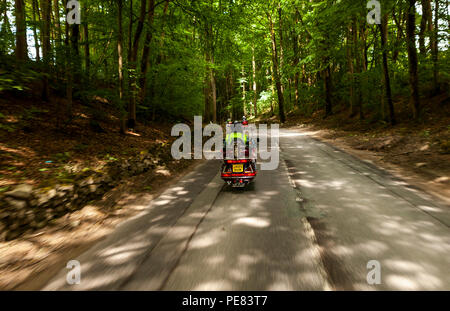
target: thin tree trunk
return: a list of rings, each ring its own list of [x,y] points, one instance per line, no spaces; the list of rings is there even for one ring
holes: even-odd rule
[[[270,67],[271,75],[271,90],[272,94],[271,107],[271,118],[274,114],[274,110],[275,92],[275,77],[274,73],[273,62]]]
[[[139,42],[143,29],[146,12],[146,0],[141,0],[140,15],[136,31],[134,36],[132,49],[129,67],[130,67],[130,98],[128,108],[128,129],[134,129],[136,124],[136,93],[136,66],[138,50],[139,46]],[[132,18],[132,16],[129,17]]]
[[[430,0],[421,0],[422,12],[419,35],[419,50],[421,55],[424,56],[426,55],[425,36],[425,31],[430,30],[430,26],[432,26],[432,13]]]
[[[324,71],[324,83],[326,96],[325,105],[325,117],[331,116],[332,112],[332,100],[331,87],[332,89],[331,80],[331,69],[329,64],[326,69]]]
[[[356,106],[358,107],[360,119],[364,119],[364,116],[362,106],[362,91],[361,86],[362,88],[361,77],[362,70],[361,67],[361,61],[359,49],[359,45],[358,32],[359,26],[358,28],[358,23],[355,18],[353,30],[354,55],[356,62],[356,72],[358,75],[356,79]]]
[[[283,30],[282,17],[282,13],[281,2],[279,2],[278,5],[279,25],[280,48],[280,62],[279,71],[280,69],[279,75],[280,73],[281,90],[284,96],[284,84],[283,86],[284,76],[283,74],[284,70],[284,49]]]
[[[252,46],[252,70],[253,76],[252,74],[253,80],[253,94],[254,114],[256,118],[258,113],[257,104],[258,97],[257,90],[256,71],[256,70],[255,51],[254,46]]]
[[[72,51],[70,45],[70,27],[66,19],[65,28],[65,38],[64,43],[65,47],[66,71],[67,79],[66,90],[67,104],[66,109],[68,116],[72,116],[73,93],[73,68]],[[70,11],[66,8],[66,14]]]
[[[16,28],[16,46],[15,53],[16,59],[23,61],[28,59],[26,29],[25,5],[23,0],[15,0],[15,6]]]
[[[56,44],[59,48],[61,46],[62,42],[62,34],[60,18],[59,5],[59,0],[54,0],[53,3],[55,18],[56,24],[55,22],[56,32]]]
[[[246,107],[246,89],[245,76],[245,72],[244,67],[242,64],[241,77],[242,81],[241,85],[242,89],[242,94],[243,110],[243,114],[245,115],[247,114]]]
[[[128,33],[128,56],[127,58],[129,64],[131,62],[132,48],[132,40],[133,22],[133,0],[130,0],[129,15],[130,20],[129,24]]]
[[[214,56],[212,53],[211,58],[211,63],[212,65],[210,69],[210,81],[211,85],[212,105],[212,119],[213,123],[217,123],[217,94],[215,77],[214,72],[214,65],[215,59],[214,61]]]
[[[204,98],[205,102],[204,105],[204,110],[205,122],[209,122],[211,119],[211,115],[210,92],[211,84],[210,86],[209,72],[208,68],[204,78]],[[208,52],[206,50],[205,57],[206,64],[210,64],[210,57]]]
[[[119,88],[119,93],[120,105],[122,108],[124,92],[123,68],[123,20],[122,16],[123,8],[123,0],[118,0],[118,40],[117,44],[118,56],[118,68],[119,82],[118,80]],[[125,134],[125,116],[123,113],[120,117],[120,130],[121,134]]]
[[[45,68],[48,74],[50,70],[51,54],[50,31],[50,23],[51,13],[50,15],[51,7],[51,2],[45,0],[41,0],[41,7],[43,24],[41,29],[43,41],[42,39],[42,49],[43,57]],[[50,97],[50,91],[48,79],[48,75],[44,75],[43,82],[43,89],[42,98],[44,101],[48,101]]]
[[[416,3],[416,0],[409,0],[408,16],[407,21],[407,40],[409,65],[409,69],[411,96],[411,100],[410,100],[414,118],[417,119],[420,114],[420,101],[419,97],[418,76],[418,66],[417,53],[415,41],[415,26],[416,16],[415,18],[416,11],[415,7]]]
[[[159,46],[160,52],[158,55],[157,60],[157,64],[160,64],[163,60],[164,57],[163,50],[165,39],[165,28],[164,30],[165,22],[165,17],[169,6],[170,0],[166,0],[163,12],[162,29],[162,33],[160,38],[160,42]]]
[[[147,81],[146,77],[149,65],[150,47],[153,35],[153,30],[152,30],[154,15],[154,0],[149,0],[148,25],[146,32],[146,34],[141,62],[141,72],[139,82],[140,89],[139,90],[139,100],[142,105],[145,101],[146,87],[146,81]]]
[[[280,78],[279,74],[278,59],[278,55],[276,39],[275,33],[274,26],[270,13],[267,14],[269,20],[271,36],[272,46],[272,54],[273,72],[278,96],[279,114],[280,122],[283,123],[286,121],[284,109],[284,100]]]
[[[90,58],[90,51],[89,32],[89,23],[86,21],[88,12],[87,8],[85,6],[84,13],[84,17],[85,21],[83,24],[84,35],[85,61],[85,69],[88,82],[90,79],[90,67],[91,63]]]
[[[386,49],[387,35],[388,17],[386,14],[383,18],[382,22],[379,26],[381,35],[381,43],[383,63],[384,80],[385,86],[386,98],[388,102],[390,121],[391,125],[395,125],[396,123],[395,115],[394,110],[392,99],[390,80],[388,64],[387,53]]]
[[[354,30],[354,27],[350,26],[348,31],[347,46],[347,52],[348,64],[350,76],[351,81],[350,82],[349,96],[350,100],[350,116],[351,118],[355,116],[355,109],[354,111],[355,103],[354,86],[355,82],[354,71],[354,60],[353,56],[354,52],[353,46],[354,42],[354,38],[353,34]],[[348,42],[350,41],[351,43]]]
[[[39,7],[36,2],[38,0],[32,0],[32,16],[34,25],[33,26],[33,33],[35,45],[36,55],[36,61],[39,62],[40,62],[40,49],[39,38],[37,34],[37,26],[38,20],[36,17],[36,13],[39,14],[38,9],[40,8]]]
[[[439,17],[439,0],[435,0],[435,4],[434,29],[432,37],[432,49],[433,71],[433,92],[434,94],[438,94],[440,90],[439,91],[438,71],[439,73],[438,62],[438,47]]]
[[[293,64],[295,72],[294,77],[294,86],[295,90],[294,105],[295,107],[299,107],[299,69],[298,67],[300,59],[299,50],[299,38],[296,32],[296,30],[295,29],[292,33],[293,49],[294,57]],[[297,25],[299,22],[299,13],[297,9],[296,13],[296,17],[295,24]]]
[[[69,27],[71,31],[70,37],[72,53],[71,55],[72,57],[71,64],[72,62],[72,69],[74,80],[75,81],[81,81],[81,61],[79,49],[80,25],[75,23],[75,24],[70,25],[70,27]]]

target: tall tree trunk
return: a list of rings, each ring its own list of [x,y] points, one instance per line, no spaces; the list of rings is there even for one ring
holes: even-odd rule
[[[354,73],[355,75],[354,68],[354,56],[353,58],[354,50],[353,46],[354,42],[354,35],[353,37],[354,27],[350,26],[348,30],[347,45],[347,54],[348,68],[350,76],[350,82],[349,95],[350,101],[350,116],[351,118],[355,116],[355,97],[354,90],[355,80]]]
[[[162,28],[162,33],[160,39],[159,49],[160,51],[157,58],[157,64],[159,64],[163,61],[164,55],[163,46],[164,48],[165,36],[165,27],[164,29],[165,23],[165,17],[169,6],[170,0],[166,0],[165,5],[163,11],[163,16],[161,28]]]
[[[355,90],[356,88],[356,106],[358,107],[360,119],[364,119],[364,116],[362,106],[362,89],[361,76],[362,70],[361,59],[360,55],[359,46],[358,31],[359,29],[357,20],[356,19],[354,20],[353,31],[354,56],[356,61],[356,72],[357,74]]]
[[[267,14],[269,20],[271,37],[272,45],[272,53],[273,73],[277,90],[279,110],[279,114],[280,122],[285,124],[286,119],[284,109],[284,99],[280,77],[279,73],[278,60],[278,55],[276,39],[275,33],[274,26],[270,13]]]
[[[71,34],[70,35],[72,54],[71,53],[72,59],[70,60],[72,63],[72,69],[74,80],[75,81],[81,81],[81,61],[79,49],[80,27],[80,25],[75,23],[75,24],[70,25]]]
[[[139,46],[139,42],[143,29],[146,13],[146,0],[141,0],[140,15],[136,31],[134,37],[132,50],[130,58],[130,65],[129,63],[130,71],[130,80],[129,78],[130,86],[130,98],[128,108],[128,129],[134,129],[136,124],[136,78],[136,67],[137,57]],[[132,18],[132,16],[129,17]]]
[[[247,115],[246,106],[246,87],[245,78],[246,78],[245,74],[244,65],[242,65],[241,76],[242,81],[241,86],[242,90],[242,94],[243,110],[243,114],[246,115]]]
[[[415,26],[416,16],[415,18],[416,11],[415,7],[416,3],[416,0],[409,0],[408,14],[407,23],[407,39],[409,66],[410,85],[411,93],[411,97],[410,101],[413,113],[414,118],[417,119],[420,114],[420,104],[418,80],[418,66],[417,53],[415,39]]]
[[[331,79],[331,67],[329,64],[326,69],[325,69],[323,73],[324,75],[324,83],[326,96],[325,101],[325,117],[331,116],[332,112],[332,93],[331,88],[332,90]]]
[[[299,107],[299,75],[300,75],[298,66],[299,64],[300,59],[299,50],[299,37],[296,30],[293,30],[292,33],[293,51],[294,55],[293,64],[295,72],[294,77],[294,86],[295,90],[294,105],[295,107]],[[296,13],[295,24],[298,25],[299,21],[299,12],[297,9]]]
[[[439,22],[439,0],[435,0],[434,26],[433,34],[431,44],[432,42],[432,49],[433,71],[433,93],[438,95],[439,91],[439,87],[438,74],[439,70],[438,65],[438,44]]]
[[[401,50],[400,45],[401,40],[405,37],[403,30],[403,28],[405,21],[407,17],[407,14],[403,14],[402,7],[401,5],[400,7],[399,18],[395,13],[395,9],[393,12],[393,18],[395,23],[397,27],[396,38],[396,47],[393,52],[393,62],[395,63],[397,62],[400,51]]]
[[[388,102],[390,121],[391,125],[395,125],[396,123],[395,115],[394,110],[392,99],[390,79],[388,64],[387,54],[386,47],[387,37],[388,15],[384,15],[382,22],[379,26],[381,35],[381,43],[383,63],[384,80],[385,86],[386,98]]]
[[[133,0],[130,0],[129,12],[129,16],[130,20],[128,30],[128,50],[127,48],[128,53],[128,57],[127,58],[129,64],[131,62],[132,48],[132,44],[133,18]]]
[[[46,72],[49,73],[50,69],[51,57],[52,59],[51,52],[50,34],[51,18],[51,2],[45,0],[41,0],[41,7],[43,24],[41,29],[42,35],[42,50],[44,63]],[[48,75],[44,75],[43,82],[43,89],[42,98],[44,101],[48,101],[50,97],[50,91],[48,79]]]
[[[210,23],[206,23],[205,26],[206,55],[206,59],[208,66],[207,71],[208,69],[206,81],[208,85],[208,89],[210,93],[207,97],[210,99],[208,103],[209,103],[210,107],[209,106],[207,117],[207,121],[211,121],[216,122],[217,120],[217,104],[216,85],[214,69],[214,34],[213,25]]]
[[[59,48],[62,44],[62,34],[60,18],[59,5],[59,0],[53,0],[53,4],[55,20],[56,36],[56,44]]]
[[[32,0],[32,16],[34,25],[33,26],[33,33],[35,46],[36,60],[38,62],[40,62],[40,49],[39,38],[37,34],[37,29],[38,19],[35,14],[39,15],[39,7],[37,3],[37,0]]]
[[[274,112],[275,98],[275,76],[274,74],[273,61],[270,67],[271,79],[271,87],[272,97],[270,109],[271,114],[270,115],[271,117],[274,116]]]
[[[42,28],[42,37],[43,35],[42,49],[44,61],[47,65],[50,63],[51,57],[50,29],[51,23],[50,19],[51,17],[50,10],[51,12],[50,2],[46,0],[41,0],[41,7],[43,23]]]
[[[27,60],[28,58],[27,46],[26,29],[25,7],[24,0],[15,0],[15,6],[16,28],[16,46],[15,53],[16,59],[21,60]]]
[[[118,59],[118,77],[120,106],[122,108],[124,92],[123,67],[123,17],[122,19],[123,13],[123,0],[117,0],[118,6],[118,39],[117,43]],[[126,129],[125,128],[125,114],[120,115],[120,130],[121,134],[125,134]]]
[[[205,122],[209,122],[211,119],[211,100],[210,91],[211,87],[209,73],[209,69],[207,69],[204,78],[204,98],[205,102],[204,103],[204,116]],[[210,64],[210,56],[208,52],[206,50],[205,57],[206,64]]]
[[[256,118],[258,114],[257,104],[258,96],[257,88],[256,71],[256,70],[255,51],[254,46],[252,46],[252,68],[253,86],[253,96],[254,114]]]
[[[148,18],[148,22],[144,44],[143,52],[141,62],[141,72],[139,82],[139,100],[142,105],[145,101],[146,87],[146,83],[147,79],[146,78],[149,65],[150,47],[153,35],[153,31],[152,28],[153,24],[154,14],[155,5],[154,0],[149,0],[148,7],[149,5]]]
[[[425,31],[430,30],[430,26],[432,26],[432,13],[430,0],[421,0],[422,11],[422,15],[421,19],[419,37],[419,50],[421,55],[424,56],[426,55],[425,36]]]
[[[215,62],[214,58],[214,54],[212,53],[211,57],[211,61],[210,74],[211,93],[212,97],[212,121],[213,123],[217,123],[217,94],[215,77],[214,70],[214,62]]]
[[[90,67],[91,63],[90,58],[90,52],[89,31],[89,23],[87,22],[87,18],[88,10],[86,6],[84,9],[84,21],[83,26],[84,38],[84,42],[85,56],[85,69],[86,75],[88,82],[90,79]]]
[[[282,14],[281,2],[279,2],[278,5],[279,28],[280,46],[280,61],[279,70],[281,86],[281,90],[284,96],[284,84],[283,86],[284,77],[283,72],[284,74],[284,46],[283,33]]]

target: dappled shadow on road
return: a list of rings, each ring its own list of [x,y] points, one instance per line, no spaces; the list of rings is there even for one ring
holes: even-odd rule
[[[324,290],[324,285],[317,267],[317,258],[311,248],[301,222],[301,213],[288,179],[282,170],[261,172],[256,181],[254,191],[223,191],[216,200],[214,207],[201,224],[175,270],[161,289],[168,290]],[[141,282],[145,282],[144,275]]]
[[[361,163],[355,163],[340,151],[306,138],[299,140],[285,139],[285,157],[293,179],[303,198],[303,206],[316,235],[326,269],[336,289],[357,290],[437,290],[450,290],[450,278],[447,273],[450,266],[450,231],[444,221],[439,221],[440,216],[444,217],[448,211],[416,196],[420,194],[419,190],[404,187],[404,183],[373,171]],[[381,264],[382,284],[375,286],[368,285],[366,278],[368,272],[367,263],[371,260],[378,260]],[[431,216],[423,211],[430,208],[437,212]]]
[[[105,290],[120,289],[122,285],[126,283],[128,279],[139,265],[157,244],[164,235],[183,214],[198,194],[217,172],[216,167],[218,163],[206,163],[202,168],[194,171],[187,175],[174,186],[170,188],[157,198],[138,215],[119,225],[112,234],[85,253],[77,258],[72,258],[79,260],[81,264],[82,278],[81,284],[70,286],[66,285],[66,270],[61,271],[48,285],[45,289],[96,290]],[[65,269],[65,266],[59,268]]]
[[[80,258],[83,274],[82,284],[72,289],[214,290],[321,290],[327,288],[320,262],[324,267],[333,288],[340,290],[431,290],[450,288],[447,271],[450,264],[450,236],[448,227],[404,199],[359,167],[354,170],[336,150],[327,150],[306,138],[290,137],[296,141],[285,141],[282,147],[287,166],[281,165],[278,170],[261,172],[252,191],[222,191],[207,214],[187,208],[207,183],[208,179],[200,173],[161,196],[145,214],[120,227],[105,241]],[[367,262],[377,259],[381,264],[381,285],[367,284]],[[302,222],[306,217],[309,221],[319,247],[316,253],[312,240]],[[54,286],[61,289],[65,280],[65,275],[60,275]],[[298,191],[294,191],[286,175],[288,169]],[[170,237],[161,246],[160,242],[170,229]],[[397,181],[389,181],[389,187],[401,187]],[[183,214],[187,222],[177,222]]]

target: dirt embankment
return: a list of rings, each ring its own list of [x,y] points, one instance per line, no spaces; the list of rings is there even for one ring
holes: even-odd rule
[[[95,102],[95,110],[88,106],[75,103],[73,111],[73,118],[64,124],[50,111],[56,111],[57,101],[41,102],[24,97],[0,98],[0,193],[5,193],[20,185],[26,184],[44,190],[62,184],[71,184],[82,172],[100,170],[108,164],[120,163],[129,159],[135,158],[158,147],[170,145],[173,139],[170,135],[171,125],[162,121],[145,124],[141,121],[135,131],[120,135],[117,113],[107,101],[99,100]],[[77,210],[55,218],[44,227],[9,241],[0,243],[0,290],[36,290],[41,288],[58,269],[106,236],[122,221],[140,212],[160,193],[192,168],[199,161],[176,161],[169,155],[158,161],[158,165],[151,170],[133,177],[127,177],[119,181],[115,188],[107,192],[99,199],[89,202]]]

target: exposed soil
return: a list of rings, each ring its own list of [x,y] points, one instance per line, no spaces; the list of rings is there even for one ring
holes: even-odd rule
[[[156,144],[171,142],[170,127],[167,123],[155,122],[146,125],[141,122],[134,133],[120,134],[118,114],[110,104],[99,98],[91,104],[103,114],[94,113],[92,107],[79,105],[75,101],[73,109],[73,119],[69,122],[58,124],[58,116],[49,112],[57,109],[53,106],[62,104],[60,99],[54,99],[48,103],[19,97],[0,99],[0,151],[0,192],[8,191],[14,184],[27,183],[35,186],[44,187],[60,182],[64,183],[73,178],[70,172],[75,173],[85,168],[94,169],[110,161],[132,157]]]
[[[169,122],[160,121],[147,123],[142,119],[133,133],[120,134],[118,113],[112,105],[102,98],[95,98],[89,105],[82,105],[74,101],[73,112],[73,119],[64,124],[62,114],[54,115],[49,111],[58,111],[56,105],[66,106],[62,99],[54,98],[49,103],[36,100],[36,96],[31,95],[15,96],[10,94],[0,99],[0,192],[8,191],[16,185],[25,183],[44,188],[63,183],[70,183],[76,174],[88,168],[94,170],[108,162],[132,158],[142,152],[148,151],[153,145],[170,144],[174,138],[170,136],[171,126]],[[0,290],[38,290],[62,267],[69,261],[85,251],[95,243],[109,234],[117,224],[141,211],[166,188],[199,163],[199,161],[176,161],[169,158],[163,165],[152,171],[121,181],[120,185],[105,194],[101,200],[91,202],[82,209],[55,220],[47,226],[35,232],[8,242],[0,243]]]

